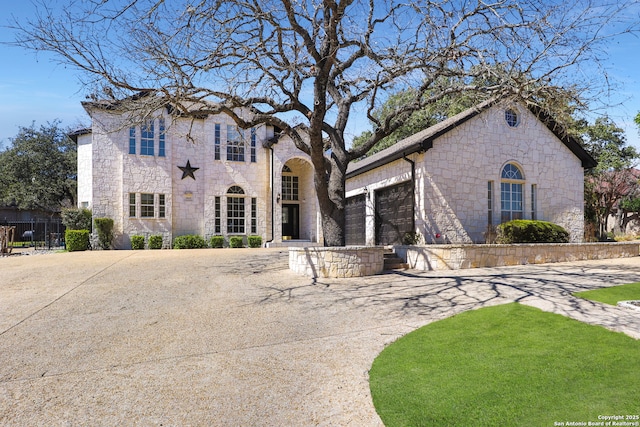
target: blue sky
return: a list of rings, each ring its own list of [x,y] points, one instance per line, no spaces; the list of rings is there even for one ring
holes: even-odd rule
[[[84,99],[84,95],[77,71],[53,62],[51,54],[34,52],[2,44],[14,40],[14,33],[5,27],[11,16],[21,19],[31,17],[34,9],[30,2],[11,0],[0,0],[0,8],[3,12],[0,18],[0,96],[0,147],[8,146],[10,138],[16,136],[20,127],[29,127],[33,121],[37,126],[61,119],[62,126],[76,128],[89,124],[89,119],[80,104]],[[608,103],[620,105],[607,109],[606,113],[620,126],[625,129],[627,140],[640,150],[640,134],[632,119],[640,110],[640,38],[625,34],[609,46],[609,72],[620,88],[613,95]],[[354,134],[360,132],[354,129]]]

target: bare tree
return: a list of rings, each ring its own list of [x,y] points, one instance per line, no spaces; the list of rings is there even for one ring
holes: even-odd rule
[[[58,12],[42,0],[37,17],[30,22],[16,24],[18,45],[57,53],[61,61],[85,71],[87,87],[102,97],[123,100],[135,93],[153,94],[143,98],[150,108],[170,104],[185,116],[207,113],[228,113],[242,129],[263,123],[279,127],[311,158],[326,245],[344,245],[345,172],[350,161],[360,157],[379,141],[402,125],[414,112],[451,94],[477,91],[534,103],[565,86],[578,102],[593,82],[579,77],[581,64],[587,63],[595,75],[604,42],[615,34],[634,30],[625,24],[637,0],[626,2],[613,1],[465,0],[412,1],[380,0],[231,0],[175,2],[160,0],[130,0],[123,2],[85,0],[73,1]],[[366,142],[348,150],[345,131],[351,114],[362,113],[376,126]],[[381,121],[371,114],[391,93],[411,89],[415,98]],[[254,112],[249,118],[236,113],[243,106]],[[477,85],[478,81],[491,81],[491,85]],[[137,98],[136,109],[143,99]]]

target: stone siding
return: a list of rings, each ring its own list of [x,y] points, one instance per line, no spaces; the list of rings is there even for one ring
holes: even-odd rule
[[[293,247],[289,248],[289,268],[295,272],[309,277],[336,278],[344,278],[368,276],[382,273],[384,266],[384,247],[351,246],[349,247],[313,247],[301,248]]]
[[[409,264],[410,268],[420,270],[453,270],[471,268],[494,267],[515,265],[536,264],[603,259],[633,257],[640,255],[640,242],[563,244],[524,244],[502,245],[441,245],[419,246],[394,246],[395,253]]]
[[[104,110],[90,110],[93,121],[92,133],[79,137],[78,176],[79,206],[87,205],[96,217],[114,218],[115,248],[129,249],[131,235],[162,234],[165,247],[169,247],[176,236],[187,234],[197,234],[208,240],[212,235],[221,234],[227,239],[233,234],[227,232],[227,192],[232,185],[241,187],[245,195],[233,195],[245,198],[245,231],[242,235],[260,235],[264,242],[281,241],[281,205],[282,167],[287,163],[300,179],[300,199],[290,203],[300,204],[300,238],[315,241],[322,238],[318,221],[318,208],[313,189],[313,169],[306,155],[296,148],[291,139],[283,138],[270,149],[263,146],[266,141],[274,136],[272,128],[264,126],[256,128],[256,161],[252,163],[249,130],[245,131],[244,161],[227,161],[227,125],[236,126],[230,117],[223,114],[209,116],[205,119],[179,119],[162,110],[155,115],[154,155],[141,155],[139,123],[123,121],[123,117]],[[152,218],[141,218],[141,193],[154,194],[156,215]],[[159,156],[159,118],[165,119],[165,156]],[[129,127],[136,124],[136,154],[129,154]],[[179,166],[185,166],[188,160],[195,169],[195,180],[190,177],[183,178]],[[220,124],[220,160],[215,160],[215,124]],[[136,194],[136,217],[129,216],[129,193]],[[216,231],[216,196],[220,201],[220,231]],[[159,194],[165,197],[165,217],[159,217]],[[251,203],[254,198],[256,202],[256,217],[252,218]],[[251,231],[252,219],[256,224],[255,232]]]
[[[570,234],[571,242],[582,242],[584,233],[583,216],[583,186],[584,172],[580,161],[546,126],[524,107],[517,107],[521,119],[517,127],[509,127],[504,118],[504,105],[496,105],[463,123],[433,141],[433,147],[425,152],[412,154],[407,158],[415,163],[415,209],[416,231],[422,236],[425,243],[485,243],[484,235],[488,225],[488,181],[493,183],[493,226],[501,224],[501,171],[506,163],[516,163],[524,174],[523,189],[523,213],[525,219],[546,220],[563,226]],[[400,159],[359,175],[347,179],[347,196],[367,194],[367,221],[366,244],[375,244],[374,195],[376,190],[411,179],[411,165],[404,159]],[[532,184],[536,190],[536,208],[532,215]]]

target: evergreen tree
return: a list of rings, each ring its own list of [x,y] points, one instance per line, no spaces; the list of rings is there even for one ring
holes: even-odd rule
[[[22,127],[16,137],[10,139],[10,146],[0,153],[0,203],[16,205],[19,209],[38,209],[50,212],[57,212],[63,207],[75,206],[77,186],[76,178],[77,172],[77,156],[76,145],[67,135],[66,131],[61,128],[58,121],[37,127],[33,124],[29,127]]]

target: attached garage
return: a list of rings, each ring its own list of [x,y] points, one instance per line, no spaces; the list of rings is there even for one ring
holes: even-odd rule
[[[366,194],[360,194],[346,199],[345,216],[346,214],[346,245],[366,245],[366,228],[365,224],[366,206]]]
[[[375,192],[375,227],[376,245],[385,245],[402,244],[405,233],[414,232],[413,188],[412,182],[408,181],[396,185],[380,189]]]
[[[367,244],[392,245],[401,244],[406,232],[413,232],[422,244],[453,243],[485,243],[487,226],[497,226],[502,218],[534,218],[559,224],[569,231],[573,243],[582,241],[584,234],[584,170],[597,164],[576,139],[570,136],[545,112],[533,106],[522,105],[513,100],[492,99],[440,122],[364,159],[351,163],[347,169],[346,192],[351,195],[369,193],[366,209]]]

